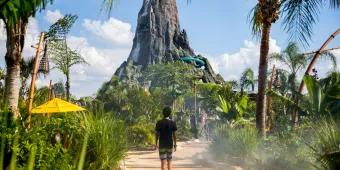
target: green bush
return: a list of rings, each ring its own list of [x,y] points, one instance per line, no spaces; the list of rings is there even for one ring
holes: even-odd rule
[[[120,162],[125,156],[127,149],[127,142],[125,126],[123,122],[119,120],[117,120],[111,116],[107,115],[103,115],[97,114],[96,116],[90,115],[87,118],[87,125],[86,129],[89,136],[86,156],[85,167],[89,169],[114,169],[118,168]]]
[[[29,130],[22,126],[22,121],[5,123],[3,118],[1,122],[2,147],[6,148],[8,149],[3,150],[1,155],[3,156],[4,163],[3,167],[8,167],[11,161],[11,168],[24,169],[70,169],[75,168],[74,163],[75,159],[78,154],[79,146],[82,142],[81,137],[85,129],[80,126],[82,120],[75,114],[60,114],[52,116],[49,118],[42,116],[33,116],[32,122],[32,126]],[[56,135],[59,135],[60,140],[56,140]]]
[[[260,139],[257,134],[256,128],[250,126],[240,127],[233,127],[229,125],[222,125],[217,128],[215,136],[211,145],[210,146],[210,151],[218,158],[222,158],[226,156],[227,155],[234,157],[239,157],[241,158],[250,157],[255,154],[260,143]]]
[[[155,140],[154,125],[152,124],[138,124],[128,127],[128,135],[129,145],[133,147],[144,148],[150,145],[154,144]]]
[[[294,169],[299,170],[310,169],[314,169],[311,163],[315,160],[314,159],[311,153],[309,148],[305,145],[304,140],[301,134],[289,133],[278,133],[280,134],[275,134],[268,136],[258,151],[258,155],[256,165],[260,169],[270,169],[285,170]]]
[[[193,136],[192,130],[191,129],[191,125],[189,119],[190,121],[190,114],[187,112],[180,112],[176,114],[176,124],[178,129],[176,133],[178,140],[188,140],[192,138]]]
[[[76,169],[82,166],[88,169],[114,169],[118,167],[119,161],[123,159],[127,150],[126,130],[123,122],[115,119],[107,115],[100,114],[95,116],[91,114],[86,115],[66,113],[68,114],[55,114],[48,117],[41,115],[34,115],[32,121],[32,127],[29,129],[23,126],[23,122],[5,121],[4,114],[0,115],[1,125],[0,131],[1,135],[1,164],[2,168],[19,169]]]
[[[311,124],[312,129],[310,134],[314,134],[314,138],[313,143],[309,144],[310,148],[313,152],[317,161],[316,165],[323,169],[336,170],[340,169],[340,123],[335,121],[331,118],[322,118],[316,123]]]

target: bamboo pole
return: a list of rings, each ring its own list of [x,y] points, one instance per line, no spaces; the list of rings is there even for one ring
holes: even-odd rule
[[[305,72],[305,75],[309,75],[311,72],[313,68],[316,63],[317,59],[319,58],[322,51],[324,51],[324,50],[333,39],[339,34],[340,34],[340,28],[336,30],[324,43],[316,53],[315,53],[313,58],[311,62],[308,66],[308,67]],[[302,79],[299,89],[299,93],[301,94],[303,90],[304,86],[304,82]]]
[[[29,104],[29,109],[28,107],[29,113],[28,119],[29,125],[29,129],[31,126],[31,114],[33,102],[34,95],[35,89],[35,83],[37,75],[39,64],[39,57],[42,50],[41,46],[42,46],[45,34],[44,32],[41,32],[38,45],[39,46],[33,48],[36,48],[36,53],[34,63],[34,69],[32,75],[31,85],[30,89]]]
[[[50,80],[49,85],[49,91],[48,96],[48,100],[49,102],[52,98],[52,80]]]
[[[319,58],[321,54],[332,40],[339,34],[340,34],[340,28],[338,28],[323,44],[320,48],[314,55],[311,62],[310,63],[307,68],[304,75],[309,75],[311,72],[314,66]],[[299,116],[297,111],[295,111],[293,112],[292,121],[292,129],[296,129],[298,121],[299,121]],[[299,91],[298,95],[299,94],[302,94],[304,87],[304,80],[303,78],[300,84]],[[297,98],[293,100],[295,100],[295,103],[299,104],[299,100],[297,96]]]
[[[323,51],[320,51],[320,53],[325,52],[336,50],[340,49],[340,45],[339,47],[337,47],[321,50]],[[304,53],[302,54],[306,56],[307,54],[307,56],[310,55],[318,53],[319,51],[311,51],[313,52]]]

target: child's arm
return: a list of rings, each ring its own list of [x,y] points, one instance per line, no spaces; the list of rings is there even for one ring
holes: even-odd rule
[[[159,126],[158,121],[155,128],[155,149],[156,151],[158,147],[159,135],[160,137],[159,130]]]
[[[158,146],[158,142],[159,136],[159,132],[157,130],[155,138],[156,139],[155,143],[157,149]]]
[[[173,134],[174,147],[174,151],[178,150],[177,149],[177,145],[176,140],[177,139],[176,135],[176,131],[174,131]]]

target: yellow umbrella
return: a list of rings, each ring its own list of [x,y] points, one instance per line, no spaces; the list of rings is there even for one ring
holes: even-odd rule
[[[83,111],[87,109],[85,109],[76,105],[65,101],[57,98],[55,98],[50,101],[46,102],[46,103],[35,108],[30,112],[35,113],[52,113],[69,112]]]

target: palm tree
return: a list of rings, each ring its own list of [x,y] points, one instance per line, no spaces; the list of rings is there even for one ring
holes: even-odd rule
[[[55,45],[53,50],[51,59],[52,61],[55,65],[53,68],[55,68],[62,72],[66,77],[66,85],[65,83],[66,91],[66,98],[69,102],[70,96],[70,73],[71,67],[72,67],[79,64],[87,64],[87,63],[83,57],[82,59],[82,56],[74,50],[72,50],[68,47],[67,46],[67,51],[65,54],[65,50],[64,46]]]
[[[285,50],[281,53],[276,53],[270,54],[269,59],[273,61],[277,61],[279,62],[288,68],[287,73],[288,73],[288,77],[289,87],[291,94],[293,95],[297,92],[297,88],[296,79],[298,72],[302,70],[306,66],[307,62],[307,57],[302,54],[299,49],[298,45],[295,43],[289,43]]]
[[[55,65],[54,69],[55,68],[61,71],[66,77],[66,97],[68,101],[70,98],[70,70],[74,65],[81,64],[85,64],[87,63],[83,57],[76,51],[69,48],[66,41],[67,35],[78,17],[75,15],[66,14],[64,17],[60,19],[50,27],[48,32],[46,35],[48,43],[48,53],[51,54],[51,60]]]
[[[301,53],[297,44],[291,42],[282,53],[274,53],[269,56],[270,60],[274,60],[279,62],[281,63],[289,69],[287,70],[288,76],[288,88],[291,94],[291,99],[295,101],[297,101],[298,87],[297,80],[297,76],[300,71],[305,68],[307,64],[308,58]],[[332,61],[334,66],[336,67],[336,60],[335,56],[331,53],[327,52],[323,52],[321,56],[326,57]],[[293,109],[291,113],[292,126],[295,127],[297,122],[298,117],[297,113]]]
[[[13,117],[16,119],[19,114],[18,109],[19,90],[20,82],[20,64],[22,57],[22,51],[24,46],[26,30],[30,17],[34,16],[38,10],[44,9],[48,3],[52,3],[54,0],[37,0],[33,1],[19,0],[6,0],[0,4],[0,19],[4,22],[7,36],[6,45],[7,49],[5,57],[7,69],[6,85],[5,103],[9,103],[8,104],[12,112]]]
[[[34,67],[34,57],[28,59],[27,60],[23,59],[22,59],[20,67],[21,73],[20,71],[21,86],[20,91],[19,93],[21,98],[22,96],[23,100],[27,94],[28,91],[27,82],[32,75],[32,74]],[[46,70],[39,69],[37,73],[39,74],[37,75],[43,74],[47,74],[48,72],[44,71]]]
[[[256,81],[255,78],[253,70],[251,68],[247,68],[242,74],[241,79],[240,77],[240,82],[241,96],[243,96],[244,90],[245,89],[249,87],[250,85],[253,92],[254,90]]]
[[[25,94],[26,93],[28,89],[27,88],[27,81],[31,75],[33,71],[34,63],[34,58],[31,58],[27,60],[22,59],[21,64],[20,71],[21,69],[20,76],[21,80],[21,84],[20,93],[19,91],[20,96],[24,98]]]
[[[261,36],[260,56],[258,76],[258,90],[256,106],[256,125],[261,135],[265,135],[265,129],[266,125],[265,121],[266,113],[266,97],[265,93],[267,84],[267,73],[268,63],[269,41],[271,28],[273,23],[275,23],[279,16],[279,12],[281,4],[280,0],[258,0],[257,4],[252,11],[253,15],[251,20],[253,28],[253,33]]]

